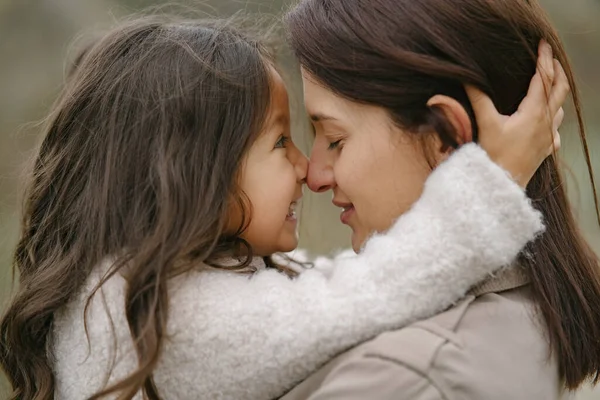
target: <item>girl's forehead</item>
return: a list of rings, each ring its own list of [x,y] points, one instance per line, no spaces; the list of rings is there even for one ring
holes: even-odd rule
[[[279,73],[272,67],[270,67],[269,76],[270,74],[270,99],[266,122],[269,125],[277,124],[282,125],[287,125],[290,123],[289,96],[285,83]]]
[[[288,93],[287,88],[283,79],[277,70],[273,67],[269,65],[269,76],[271,89],[271,93],[272,101],[281,100],[288,102]]]

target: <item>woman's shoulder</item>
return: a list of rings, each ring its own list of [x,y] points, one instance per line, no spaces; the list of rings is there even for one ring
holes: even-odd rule
[[[429,374],[433,367],[457,370],[483,367],[487,362],[488,368],[497,354],[501,354],[499,350],[504,349],[504,355],[524,345],[537,344],[540,349],[544,347],[543,332],[536,318],[528,286],[524,286],[501,292],[490,292],[479,296],[471,295],[467,297],[453,307],[428,319],[416,322],[402,329],[383,334],[365,345],[365,352],[371,356],[378,356],[397,362],[425,375]],[[503,357],[499,357],[498,362],[503,361]]]
[[[488,292],[472,294],[450,309],[431,318],[417,322],[399,330],[387,332],[339,357],[289,393],[283,400],[296,400],[310,392],[315,400],[334,398],[354,399],[372,397],[380,399],[396,398],[398,393],[406,393],[404,398],[421,400],[445,398],[526,399],[536,398],[561,399],[563,395],[556,390],[560,387],[556,363],[550,358],[549,349],[541,324],[536,320],[529,287],[525,285],[498,292]]]

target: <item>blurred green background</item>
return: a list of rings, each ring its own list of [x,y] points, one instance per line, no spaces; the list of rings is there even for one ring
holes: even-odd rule
[[[17,237],[19,203],[24,170],[35,146],[39,141],[38,133],[32,123],[44,117],[60,88],[64,78],[65,67],[74,39],[83,34],[108,27],[120,17],[165,2],[145,0],[0,0],[0,311],[10,295],[12,277],[9,259]],[[589,145],[597,181],[600,187],[600,64],[600,0],[541,0],[563,38],[574,66],[583,100]],[[595,249],[600,253],[600,230],[596,216],[585,162],[573,120],[573,113],[567,110],[567,119],[561,130],[563,145],[562,152],[568,172],[568,188],[582,228]],[[316,254],[328,253],[335,249],[348,246],[348,230],[339,224],[339,212],[330,203],[330,194],[314,195],[306,193],[301,228],[301,246]],[[228,15],[241,10],[277,16],[290,3],[286,0],[209,0],[185,3],[210,15]],[[296,99],[292,101],[293,115],[302,116],[299,79],[293,61],[284,55],[282,62],[288,69],[287,75],[288,85]],[[309,146],[304,118],[297,118],[294,135],[306,152]],[[600,399],[600,391],[584,390],[577,395],[577,400]],[[5,383],[0,375],[0,399],[5,397]]]

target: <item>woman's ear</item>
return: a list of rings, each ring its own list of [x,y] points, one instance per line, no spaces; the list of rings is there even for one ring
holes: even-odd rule
[[[473,137],[471,121],[465,109],[458,101],[451,97],[444,95],[435,95],[428,100],[427,105],[429,107],[435,107],[443,112],[445,116],[456,132],[456,137],[455,139],[458,145],[461,145],[472,142]]]

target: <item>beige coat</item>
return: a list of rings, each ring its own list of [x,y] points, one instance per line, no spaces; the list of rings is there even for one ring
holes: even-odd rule
[[[548,346],[543,334],[543,330],[533,314],[533,306],[527,279],[518,269],[505,270],[498,277],[475,288],[464,301],[445,312],[402,329],[386,333],[343,354],[330,362],[281,398],[283,400],[417,400],[554,400],[571,398],[569,393],[564,391],[558,376],[556,361],[550,358]]]

